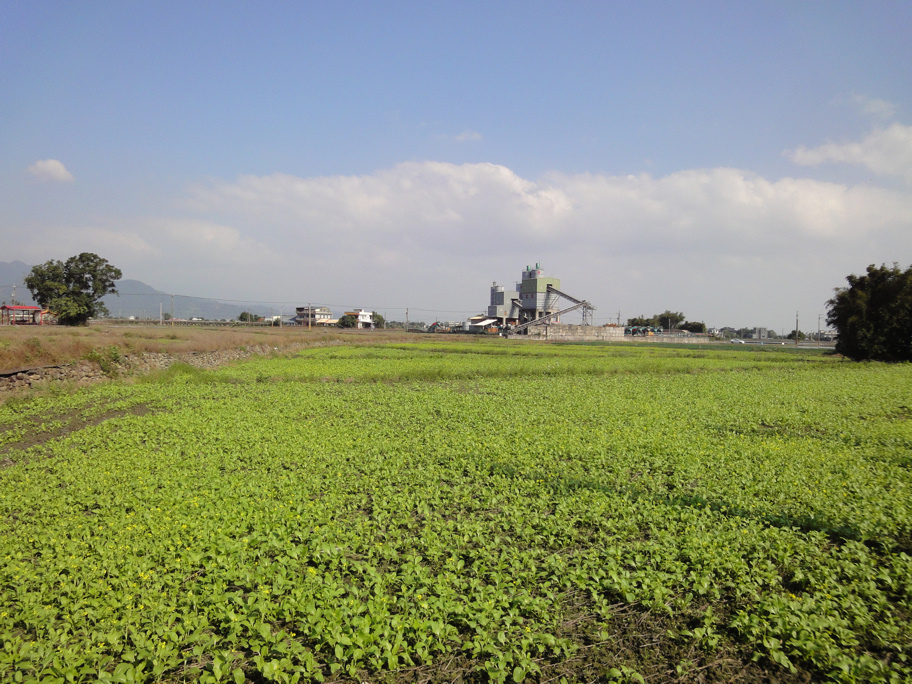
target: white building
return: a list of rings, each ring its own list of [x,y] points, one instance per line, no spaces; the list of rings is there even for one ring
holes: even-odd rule
[[[362,309],[357,309],[359,310],[345,312],[345,315],[356,317],[357,323],[356,327],[359,329],[374,327],[373,326],[372,312]]]

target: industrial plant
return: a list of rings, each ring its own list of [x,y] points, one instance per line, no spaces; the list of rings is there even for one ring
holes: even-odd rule
[[[486,316],[473,316],[472,325],[484,329],[494,325],[511,337],[522,336],[551,339],[586,340],[623,338],[623,328],[595,328],[592,324],[592,312],[596,309],[589,301],[571,296],[560,289],[561,284],[559,278],[544,276],[540,264],[536,263],[534,268],[527,266],[512,291],[507,291],[504,286],[493,283],[490,292],[490,301]],[[578,310],[582,312],[582,325],[562,324],[561,317]]]

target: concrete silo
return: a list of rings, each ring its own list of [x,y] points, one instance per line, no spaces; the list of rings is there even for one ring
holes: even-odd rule
[[[519,284],[511,291],[506,291],[505,287],[494,282],[491,287],[490,302],[487,311],[487,316],[496,320],[497,324],[504,325],[511,323],[515,324],[519,319],[520,304],[519,295]]]

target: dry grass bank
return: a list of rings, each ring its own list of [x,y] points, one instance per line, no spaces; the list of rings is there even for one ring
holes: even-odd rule
[[[208,352],[267,345],[282,349],[291,347],[343,343],[357,344],[365,342],[415,340],[415,335],[397,331],[308,330],[304,328],[224,328],[174,327],[153,325],[124,327],[98,324],[86,327],[44,326],[0,326],[0,371],[70,363],[88,357],[92,352],[109,351],[114,347],[122,355],[140,354],[145,352],[166,353]]]

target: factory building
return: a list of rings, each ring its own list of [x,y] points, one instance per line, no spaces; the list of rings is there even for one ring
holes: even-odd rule
[[[552,316],[559,311],[558,307],[560,279],[544,276],[540,265],[536,264],[534,268],[527,266],[521,275],[521,280],[508,292],[505,287],[494,282],[491,287],[490,300],[487,312],[488,319],[493,319],[500,325],[529,323],[545,316]],[[559,318],[554,317],[551,322],[559,322]]]
[[[487,330],[496,325],[509,337],[521,336],[568,339],[600,339],[617,336],[614,332],[606,333],[600,329],[598,334],[592,331],[592,312],[596,309],[589,301],[577,298],[560,290],[560,279],[545,276],[539,263],[533,268],[528,265],[521,275],[521,280],[510,290],[494,282],[491,287],[487,315],[474,316],[469,323],[469,328]],[[561,322],[561,317],[579,310],[582,315],[582,325],[566,325]],[[623,329],[618,328],[620,337],[623,338]],[[566,300],[562,306],[560,300]]]
[[[520,325],[547,316],[554,314],[559,311],[558,301],[559,297],[555,291],[560,289],[560,279],[544,276],[539,264],[536,264],[534,269],[527,266],[522,275],[522,279],[519,284],[520,304]],[[558,324],[559,316],[552,321]]]

